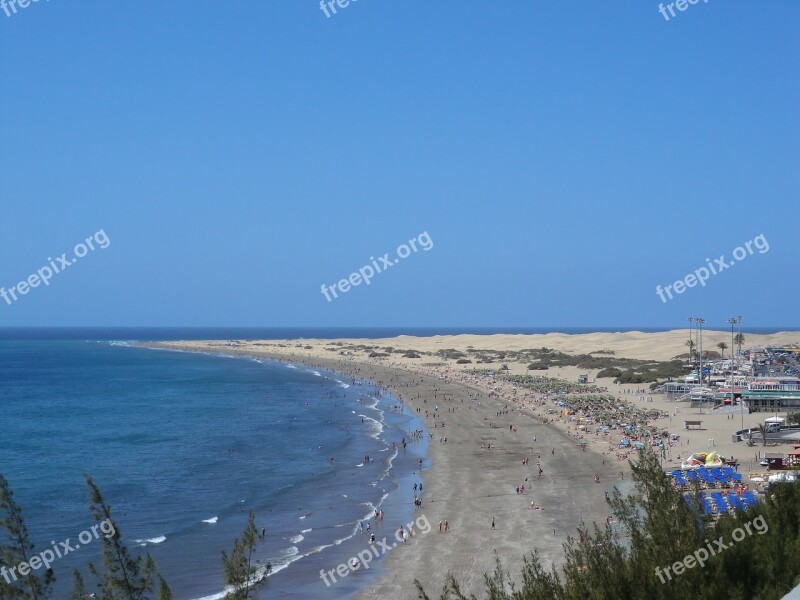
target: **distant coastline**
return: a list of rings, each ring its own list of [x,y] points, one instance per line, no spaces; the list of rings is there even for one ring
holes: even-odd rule
[[[380,339],[401,336],[427,337],[461,335],[536,335],[555,334],[578,335],[596,333],[664,333],[685,329],[682,324],[671,327],[637,327],[633,326],[591,327],[4,327],[0,328],[0,340],[92,340],[111,341],[115,340],[160,341],[235,340],[364,339]],[[767,335],[781,333],[800,333],[800,326],[758,327],[743,326],[742,333],[746,334]],[[721,323],[718,327],[710,326],[707,331],[728,331]]]

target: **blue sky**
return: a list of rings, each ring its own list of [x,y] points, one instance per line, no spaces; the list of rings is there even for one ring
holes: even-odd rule
[[[749,326],[796,326],[800,283],[797,278],[800,111],[800,4],[795,0],[713,0],[690,6],[667,23],[652,0],[594,2],[585,0],[483,2],[359,0],[327,19],[316,0],[160,3],[41,0],[8,17],[0,10],[0,90],[4,99],[0,120],[0,286],[10,288],[102,228],[112,242],[10,304],[0,299],[0,326],[70,325],[363,326],[685,326],[687,315],[702,315],[711,324],[741,313]],[[320,291],[426,230],[434,244],[328,303]],[[670,284],[761,234],[771,246],[664,304],[655,287]]]

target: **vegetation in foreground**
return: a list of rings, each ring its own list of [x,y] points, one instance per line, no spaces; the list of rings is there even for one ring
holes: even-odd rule
[[[699,490],[689,495],[693,502],[687,502],[665,477],[655,453],[644,451],[633,468],[635,491],[625,498],[618,491],[608,500],[615,521],[608,527],[584,527],[564,545],[566,562],[561,569],[546,570],[535,552],[526,558],[521,575],[514,583],[499,561],[494,574],[485,576],[485,591],[479,596],[466,596],[457,579],[451,576],[439,596],[440,600],[607,600],[699,598],[705,600],[778,600],[800,582],[800,484],[782,483],[771,486],[764,502],[746,511],[722,517],[716,524],[699,510]],[[678,575],[664,576],[665,569],[702,549],[718,549],[702,567],[696,564]],[[754,532],[731,544],[739,536],[733,531],[748,526]],[[417,580],[419,599],[430,600],[427,589]],[[720,550],[715,540],[721,540],[728,548]],[[766,524],[758,530],[754,530],[753,522]]]
[[[149,554],[132,556],[123,542],[118,524],[113,520],[111,508],[104,499],[98,487],[88,475],[86,481],[89,488],[89,510],[93,519],[109,525],[107,535],[100,536],[102,560],[100,565],[88,564],[88,578],[77,569],[73,574],[73,588],[68,600],[172,600],[172,593],[166,581],[158,574],[155,563]],[[53,598],[52,587],[55,577],[51,568],[42,569],[41,559],[37,562],[37,553],[26,528],[21,507],[17,504],[8,481],[0,473],[0,567],[5,566],[0,581],[0,600],[48,600]],[[232,554],[222,553],[222,562],[227,590],[225,600],[247,600],[253,597],[256,589],[265,581],[264,574],[270,572],[269,564],[265,569],[254,562],[254,552],[257,538],[254,517],[252,511],[241,539],[235,540]],[[24,564],[34,568],[23,568],[9,577],[7,567]]]

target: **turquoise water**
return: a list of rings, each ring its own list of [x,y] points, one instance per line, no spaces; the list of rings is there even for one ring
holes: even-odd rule
[[[400,441],[422,425],[394,399],[368,383],[351,380],[340,374],[268,361],[146,349],[104,341],[0,341],[0,403],[3,419],[0,447],[0,470],[11,483],[39,551],[54,541],[73,540],[94,524],[89,514],[83,474],[90,473],[103,492],[128,546],[152,554],[178,600],[215,596],[223,590],[220,555],[242,531],[248,511],[255,511],[257,525],[268,533],[258,549],[259,560],[271,562],[276,572],[268,581],[265,596],[279,595],[294,598],[346,597],[380,573],[379,567],[326,588],[319,578],[320,568],[331,569],[366,546],[357,524],[378,505],[385,510],[387,535],[413,517],[409,495],[426,442],[411,443],[404,452]],[[94,541],[54,562],[59,593],[71,587],[71,570],[98,558],[100,542]],[[373,458],[372,464],[363,464],[366,453]]]

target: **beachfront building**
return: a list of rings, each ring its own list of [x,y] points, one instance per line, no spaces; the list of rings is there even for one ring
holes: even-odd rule
[[[787,461],[789,466],[796,467],[800,466],[800,444],[795,444],[794,449],[787,454]]]
[[[800,410],[800,381],[797,377],[779,376],[778,377],[760,378],[753,379],[742,393],[742,400],[748,407],[750,412],[783,412]]]

